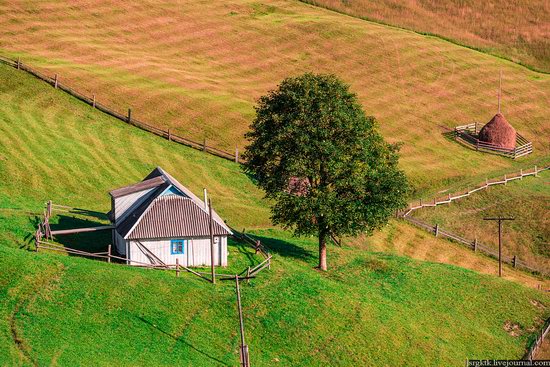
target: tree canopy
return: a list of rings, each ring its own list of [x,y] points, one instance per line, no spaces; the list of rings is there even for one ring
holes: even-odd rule
[[[277,89],[260,98],[256,107],[256,116],[246,137],[250,142],[245,152],[245,171],[253,176],[272,203],[272,222],[294,231],[295,235],[317,235],[319,239],[319,269],[326,270],[326,240],[362,233],[369,234],[386,224],[392,213],[406,205],[405,198],[408,187],[406,176],[398,167],[398,145],[386,143],[377,131],[375,118],[365,114],[354,93],[350,92],[348,86],[333,75],[307,73],[302,76],[284,79]]]

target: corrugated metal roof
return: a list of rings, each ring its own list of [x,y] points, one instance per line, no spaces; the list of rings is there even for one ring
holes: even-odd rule
[[[121,222],[117,224],[116,231],[124,238],[132,229],[152,203],[163,191],[167,189],[171,185],[166,182],[160,186],[150,195],[136,208]]]
[[[110,193],[112,197],[116,198],[128,195],[129,194],[149,189],[159,186],[166,182],[166,179],[162,176],[157,176],[152,178],[146,179],[138,183],[127,186],[113,190]]]
[[[163,177],[167,181],[174,185],[177,188],[185,195],[194,201],[202,210],[207,211],[205,203],[184,186],[172,176],[165,171],[161,167],[157,167],[143,180],[149,180],[153,178],[159,177]],[[212,214],[215,221],[216,221],[229,232],[232,233],[230,229],[223,220],[213,208]]]
[[[209,236],[209,215],[196,204],[192,199],[183,197],[178,195],[166,195],[155,198],[137,222],[137,224],[130,232],[126,238],[131,239],[163,238],[184,237],[202,237]],[[216,221],[213,221],[213,231],[215,235],[227,235],[231,233]]]

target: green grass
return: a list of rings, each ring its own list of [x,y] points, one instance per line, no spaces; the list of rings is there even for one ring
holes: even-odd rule
[[[127,365],[186,365],[191,366],[238,365],[238,325],[233,284],[220,282],[215,287],[187,273],[176,279],[173,273],[138,269],[68,256],[30,252],[23,249],[34,226],[34,219],[47,199],[88,210],[84,215],[56,219],[58,227],[85,220],[101,222],[110,205],[106,190],[138,180],[159,164],[198,194],[206,184],[220,214],[234,227],[255,228],[254,232],[274,253],[273,267],[243,288],[243,307],[252,363],[258,366],[302,366],[400,364],[435,366],[462,365],[465,358],[519,358],[543,318],[549,316],[550,297],[533,289],[453,266],[417,261],[394,255],[365,251],[356,247],[329,248],[330,270],[326,273],[316,272],[316,239],[310,238],[294,239],[285,232],[270,227],[268,209],[259,192],[235,164],[166,141],[105,116],[22,73],[0,65],[0,230],[0,365]],[[228,272],[249,263],[246,254],[233,244]],[[503,328],[508,323],[517,324],[521,333],[513,337]]]
[[[548,188],[550,183],[550,171],[540,172],[537,178],[530,176],[520,180],[511,181],[505,185],[493,186],[447,205],[441,205],[434,208],[426,208],[412,212],[414,216],[433,224],[437,223],[444,228],[454,233],[473,239],[477,237],[479,241],[492,247],[498,248],[497,226],[495,222],[484,221],[483,217],[492,217],[500,215],[515,217],[514,221],[505,223],[503,228],[504,254],[511,256],[517,255],[520,259],[539,268],[546,269],[550,268],[550,245],[547,241],[550,237],[550,229],[548,225],[548,213],[550,209],[550,192]]]
[[[462,365],[464,358],[515,358],[521,355],[537,319],[548,314],[532,304],[531,299],[548,305],[549,298],[534,290],[452,266],[418,262],[395,256],[344,249],[330,252],[339,265],[323,275],[313,270],[315,247],[314,240],[294,241],[283,233],[270,231],[258,233],[278,252],[271,270],[243,288],[243,304],[252,362],[261,366],[274,364],[304,366],[375,364],[384,363],[391,365],[406,361],[412,365]],[[119,365],[238,365],[238,328],[232,283],[220,283],[215,287],[187,274],[178,279],[169,273],[134,269],[87,260],[53,255],[30,253],[1,246],[0,288],[4,301],[0,307],[2,362],[10,365],[27,364],[12,341],[11,331],[15,329],[21,346],[38,365]],[[503,329],[507,321],[520,325],[521,335],[513,337]],[[299,250],[287,251],[291,246],[299,246]]]

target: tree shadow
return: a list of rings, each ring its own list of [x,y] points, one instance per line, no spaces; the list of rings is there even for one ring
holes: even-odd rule
[[[245,256],[250,266],[255,266],[258,262],[254,255],[254,251],[251,246],[247,245],[242,241],[235,239],[231,237],[228,237],[228,246],[231,246],[237,249],[239,253]]]
[[[66,247],[87,252],[103,252],[107,251],[108,245],[112,243],[112,230],[100,230],[102,231],[57,235],[54,236],[55,242],[59,243]],[[58,221],[57,223],[51,225],[51,231],[59,230],[91,227],[102,226],[106,224],[96,221],[65,215],[57,215]]]
[[[247,233],[251,237],[255,239],[260,240],[265,247],[271,252],[275,253],[283,257],[291,257],[297,259],[306,261],[317,258],[314,252],[284,240],[276,238]]]
[[[163,330],[156,325],[141,316],[136,316],[136,318],[165,335],[171,338],[177,342],[182,343],[186,345],[197,352],[214,361],[222,365],[227,366],[231,366],[223,361],[213,356],[198,348],[191,344],[181,337],[177,337]]]

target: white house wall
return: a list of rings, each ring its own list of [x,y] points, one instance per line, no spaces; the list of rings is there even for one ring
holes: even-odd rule
[[[139,242],[164,263],[172,265],[176,263],[177,258],[180,265],[188,267],[211,266],[211,248],[209,238],[192,238],[187,240],[184,254],[171,254],[171,239],[156,239],[140,240]],[[227,266],[227,258],[228,254],[227,247],[227,236],[220,236],[220,244],[215,244],[214,255],[214,264],[217,266]],[[151,259],[141,250],[136,241],[130,240],[129,242],[130,264],[141,265],[138,263],[144,263],[148,264],[152,263]]]
[[[125,218],[127,214],[131,212],[141,204],[155,188],[152,188],[141,191],[123,196],[115,199],[114,206],[114,214],[115,222],[119,222]]]

